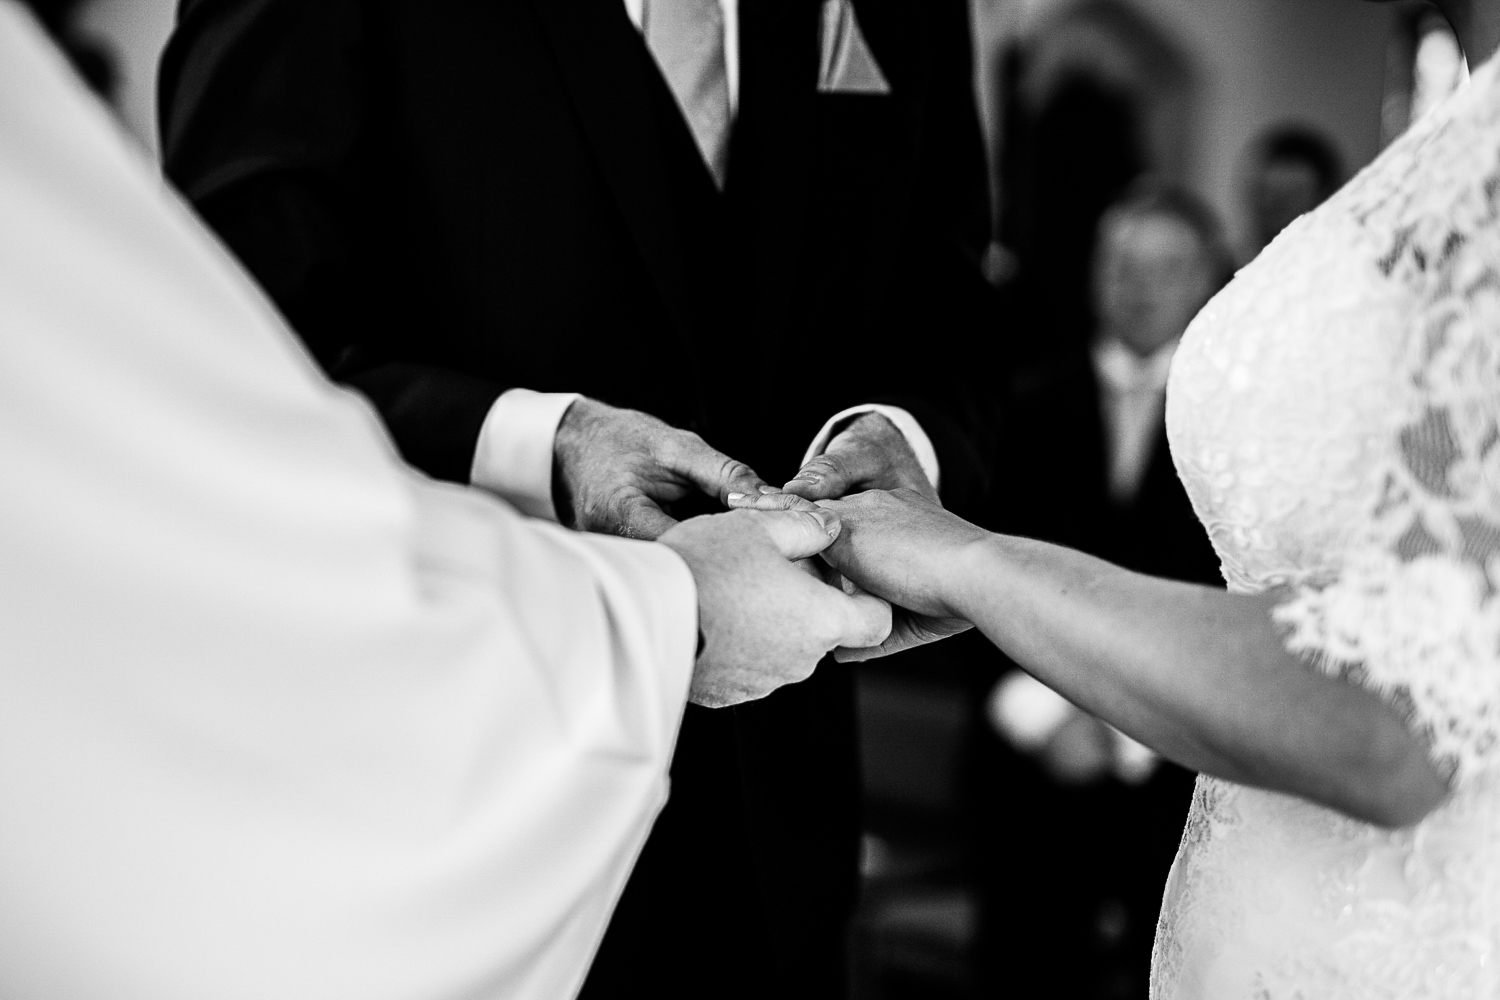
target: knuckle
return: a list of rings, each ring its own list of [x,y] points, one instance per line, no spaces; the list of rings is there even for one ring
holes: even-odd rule
[[[843,461],[840,456],[826,452],[808,462],[804,470],[835,472],[843,467]]]
[[[744,463],[729,457],[721,455],[718,476],[719,480],[726,482],[746,478],[759,478],[753,470]]]
[[[698,433],[689,430],[675,429],[669,434],[664,436],[677,454],[688,455],[700,454],[706,451],[710,452],[714,451]]]
[[[795,512],[807,511],[814,506],[811,501],[791,493],[767,494],[761,502],[765,505],[763,509],[780,512],[790,511]]]
[[[658,465],[669,466],[675,463],[680,448],[673,434],[653,434],[646,438],[644,453],[648,459]]]

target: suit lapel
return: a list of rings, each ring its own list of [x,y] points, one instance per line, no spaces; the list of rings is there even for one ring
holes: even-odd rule
[[[693,348],[696,325],[672,204],[664,173],[660,139],[649,91],[650,57],[619,0],[530,0],[547,34],[576,111],[610,189],[685,346]]]

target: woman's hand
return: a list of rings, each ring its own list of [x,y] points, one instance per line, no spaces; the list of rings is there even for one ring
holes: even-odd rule
[[[831,565],[860,586],[918,614],[937,617],[958,617],[962,615],[964,562],[973,546],[987,538],[989,533],[956,516],[915,491],[900,489],[893,491],[870,491],[818,504],[837,512],[842,528],[840,536],[822,555]]]
[[[900,489],[891,492],[871,491],[817,504],[837,512],[843,528],[838,539],[820,555],[849,581],[897,606],[890,635],[880,646],[839,649],[835,655],[841,661],[869,659],[950,636],[972,626],[960,609],[964,594],[965,566],[971,547],[989,534],[952,514],[914,490]],[[808,502],[789,493],[731,496],[731,506],[768,510],[795,509]]]

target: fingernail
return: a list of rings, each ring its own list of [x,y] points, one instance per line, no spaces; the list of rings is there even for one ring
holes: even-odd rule
[[[727,500],[732,503],[744,499],[746,494],[736,492],[732,492],[727,495]]]
[[[813,514],[818,518],[827,534],[831,537],[837,537],[841,526],[838,517],[832,510],[825,508],[819,508]]]
[[[777,494],[783,492],[781,489],[767,485],[763,485],[758,488],[759,493],[763,495]]]

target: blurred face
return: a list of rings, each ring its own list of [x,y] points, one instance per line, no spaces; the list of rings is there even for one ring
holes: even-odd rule
[[[1316,208],[1320,201],[1319,178],[1314,169],[1307,163],[1291,159],[1273,159],[1266,164],[1254,180],[1251,195],[1254,224],[1262,242],[1267,243],[1299,216]]]
[[[1118,338],[1139,355],[1147,355],[1179,337],[1211,294],[1212,264],[1194,229],[1170,216],[1107,219],[1100,236],[1095,265],[1094,286],[1097,312],[1103,334]]]

